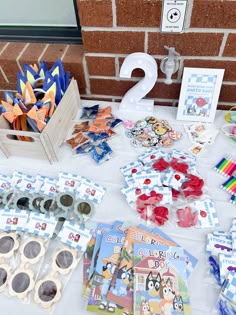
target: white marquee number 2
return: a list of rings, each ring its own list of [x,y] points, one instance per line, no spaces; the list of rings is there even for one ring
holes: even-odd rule
[[[155,60],[151,55],[144,53],[132,53],[126,57],[121,67],[120,72],[120,77],[125,78],[131,78],[132,71],[137,68],[139,68],[143,70],[145,74],[144,78],[140,80],[137,84],[127,91],[122,100],[120,104],[120,110],[139,111],[149,111],[149,112],[153,111],[154,100],[150,99],[143,99],[153,88],[157,80],[157,64]]]

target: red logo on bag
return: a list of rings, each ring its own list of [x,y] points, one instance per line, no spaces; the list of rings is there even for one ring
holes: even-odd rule
[[[11,218],[7,218],[6,223],[8,225],[17,225],[18,221],[18,218],[17,217],[12,219]]]
[[[80,236],[78,233],[74,235],[75,234],[71,232],[68,237],[69,239],[75,242],[79,242]]]

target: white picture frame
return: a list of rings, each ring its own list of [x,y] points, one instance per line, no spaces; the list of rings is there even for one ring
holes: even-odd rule
[[[181,120],[189,121],[208,122],[213,122],[215,117],[216,110],[222,83],[225,69],[199,68],[193,68],[185,67],[183,73],[181,88],[178,107],[176,120]]]

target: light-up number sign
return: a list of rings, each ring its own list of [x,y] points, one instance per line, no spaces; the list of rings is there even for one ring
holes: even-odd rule
[[[154,100],[150,99],[143,99],[149,92],[155,84],[157,80],[157,64],[155,60],[152,56],[145,53],[134,53],[127,56],[124,61],[121,67],[120,72],[120,77],[125,78],[131,78],[132,71],[137,68],[139,68],[143,70],[145,74],[144,78],[143,78],[125,94],[120,104],[120,110],[142,111],[146,111],[153,112]]]

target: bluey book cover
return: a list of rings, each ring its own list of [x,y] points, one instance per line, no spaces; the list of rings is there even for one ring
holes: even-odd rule
[[[89,273],[92,261],[92,257],[95,245],[95,244],[97,233],[98,224],[92,222],[86,227],[89,228],[91,233],[92,233],[92,238],[91,238],[83,257],[83,296],[88,298],[89,296],[89,289],[88,285],[89,277]]]
[[[133,226],[128,229],[122,250],[121,255],[118,266],[115,271],[107,296],[107,300],[116,304],[116,308],[113,313],[117,315],[129,315],[133,314],[133,245],[135,242],[142,243],[153,244],[151,245],[163,244],[172,246],[176,246],[176,243],[166,240],[157,235],[156,235]]]
[[[197,258],[194,257],[191,253],[184,249],[185,260],[186,268],[186,274],[188,279],[192,273],[192,272],[196,266],[197,262],[198,262]],[[172,241],[174,242],[172,238],[157,227],[152,230],[152,232],[153,234],[158,235],[170,241]],[[179,244],[175,244],[178,246],[179,246]]]
[[[119,260],[121,251],[125,238],[125,234],[120,231],[112,230],[103,234],[100,249],[97,260],[97,263],[91,281],[91,287],[90,296],[88,301],[87,310],[93,312],[103,312],[113,313],[116,307],[114,303],[107,301],[106,296],[113,276],[114,272]]]
[[[84,259],[84,281],[88,281],[84,285],[83,295],[85,298],[89,298],[91,287],[91,280],[96,266],[100,248],[103,234],[107,231],[111,231],[113,227],[112,224],[104,223],[99,223],[96,230],[96,238],[94,239],[94,243],[92,243],[90,248],[88,250],[87,254]]]
[[[185,260],[183,248],[174,246],[158,245],[154,247],[153,245],[134,243],[134,295],[133,314],[136,315],[189,315],[191,314],[190,307],[190,301],[188,292]]]

